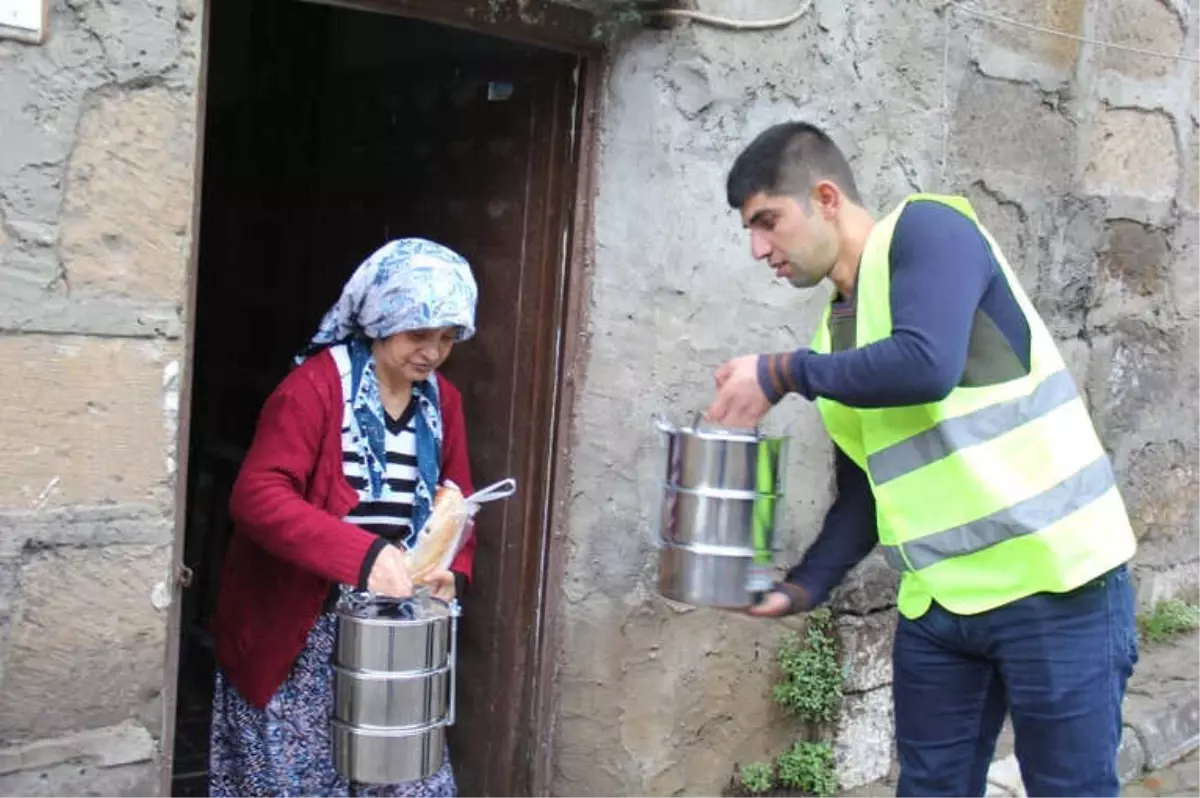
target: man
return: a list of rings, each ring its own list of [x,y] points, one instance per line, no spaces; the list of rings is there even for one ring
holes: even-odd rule
[[[813,125],[792,122],[767,129],[739,155],[727,179],[727,197],[750,233],[752,255],[798,288],[814,287],[827,278],[836,290],[808,349],[731,360],[716,371],[717,393],[706,417],[725,426],[752,427],[788,392],[814,402],[835,446],[837,494],[817,538],[799,563],[750,613],[770,617],[808,610],[826,600],[829,591],[879,543],[889,564],[901,573],[892,667],[900,795],[980,796],[1005,712],[1011,714],[1022,775],[1029,795],[1111,796],[1118,794],[1117,757],[1125,686],[1138,657],[1131,585],[1126,566],[1137,545],[1107,457],[1054,341],[996,245],[963,198],[915,195],[878,221],[863,207],[849,164],[831,138]]]

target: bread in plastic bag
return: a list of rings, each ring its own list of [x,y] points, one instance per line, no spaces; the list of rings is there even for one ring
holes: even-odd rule
[[[515,492],[516,482],[510,478],[496,483],[474,493],[469,497],[464,497],[459,487],[450,480],[444,481],[436,490],[431,512],[411,548],[406,551],[406,565],[410,574],[415,575],[447,570],[462,547],[474,517],[483,503],[511,496]]]

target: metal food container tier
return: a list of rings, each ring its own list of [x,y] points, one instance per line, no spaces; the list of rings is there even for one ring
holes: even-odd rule
[[[353,726],[334,720],[330,726],[336,772],[347,778],[366,784],[394,784],[431,777],[443,766],[445,759],[445,725],[438,725],[422,730],[367,729]]]
[[[411,599],[393,599],[362,592],[344,592],[336,608],[337,636],[333,661],[334,679],[334,714],[331,729],[335,769],[345,778],[368,784],[390,784],[426,778],[436,772],[445,761],[445,729],[456,720],[457,631],[460,609],[457,601],[444,602],[421,590]]]
[[[764,436],[757,431],[702,427],[698,413],[691,426],[677,427],[659,416],[655,423],[664,438],[665,468],[656,544],[659,550],[659,593],[667,599],[695,606],[742,608],[755,603],[758,593],[771,587],[777,511],[782,498],[787,446],[786,438]]]

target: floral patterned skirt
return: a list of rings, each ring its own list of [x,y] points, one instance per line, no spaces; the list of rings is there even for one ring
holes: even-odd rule
[[[336,631],[334,615],[326,614],[319,617],[287,681],[276,692],[263,710],[247,702],[217,669],[214,694],[211,737],[209,788],[210,796],[411,796],[416,797],[457,796],[457,788],[448,754],[442,768],[426,779],[394,785],[367,785],[348,781],[334,770],[329,727],[333,709],[332,657]]]

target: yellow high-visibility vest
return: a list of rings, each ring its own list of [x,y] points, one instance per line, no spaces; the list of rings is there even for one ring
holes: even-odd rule
[[[1081,397],[1055,343],[992,237],[983,229],[967,199],[961,197],[918,194],[910,197],[872,229],[860,262],[855,293],[854,347],[862,347],[892,335],[889,253],[895,226],[904,207],[914,200],[936,201],[950,206],[973,221],[985,237],[1029,326],[1031,338],[1030,371],[976,387],[958,386],[942,401],[905,407],[857,409],[821,397],[816,402],[825,427],[836,444],[867,473],[875,499],[879,540],[889,564],[902,573],[897,608],[907,618],[921,617],[933,601],[958,614],[977,614],[1035,593],[1070,591],[1132,558],[1137,545],[1112,469]],[[819,354],[833,351],[829,307],[810,347]]]

